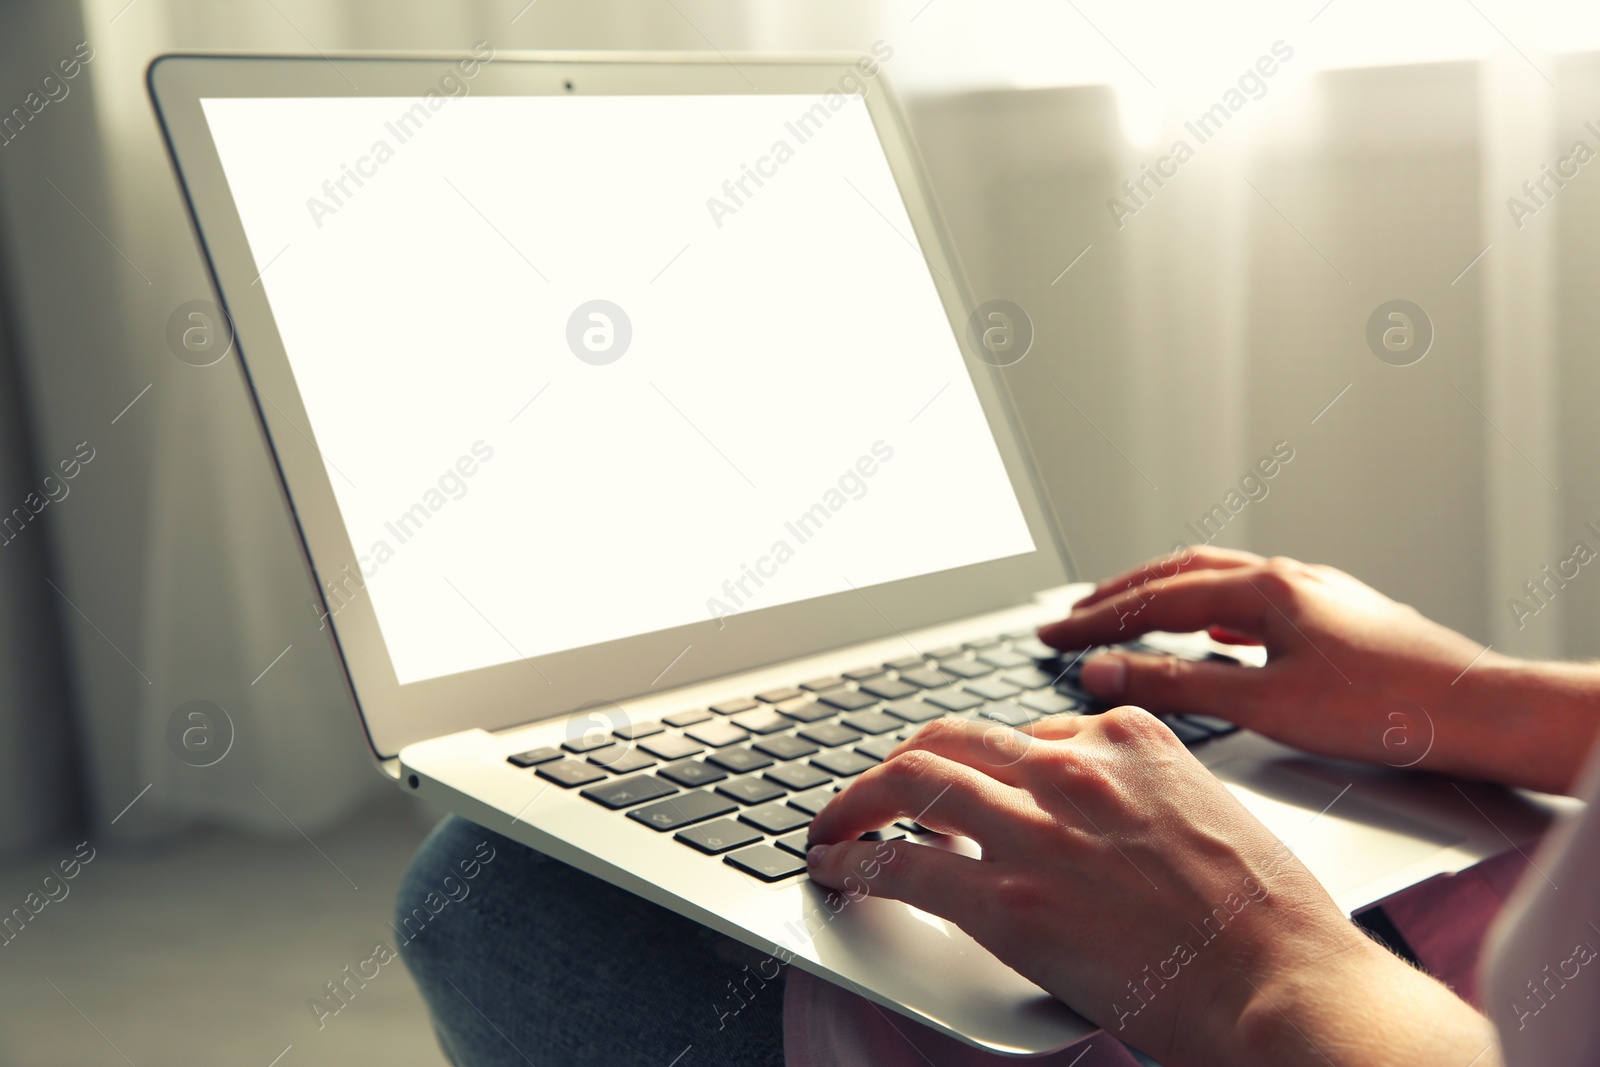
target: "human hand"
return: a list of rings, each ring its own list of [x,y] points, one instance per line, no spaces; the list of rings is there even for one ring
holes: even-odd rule
[[[1452,994],[1383,950],[1348,922],[1320,884],[1152,715],[1121,707],[1102,715],[1047,718],[1027,732],[954,718],[932,722],[839,794],[811,824],[810,876],[822,885],[904,901],[957,924],[1006,963],[1107,1030],[1169,1065],[1282,1063],[1395,1064],[1467,1063],[1483,1051],[1488,1024]],[[979,843],[982,859],[907,841],[869,844],[855,839],[902,816]]]
[[[1336,568],[1203,546],[1168,556],[1102,582],[1061,621],[1040,628],[1040,639],[1057,648],[1076,649],[1129,640],[1145,632],[1211,629],[1220,640],[1259,642],[1268,656],[1263,669],[1118,651],[1094,656],[1081,666],[1081,686],[1107,702],[1130,702],[1157,712],[1191,711],[1216,715],[1306,751],[1400,767],[1415,767],[1555,791],[1570,790],[1595,735],[1600,677],[1593,669],[1531,664],[1500,655],[1400,604]]]

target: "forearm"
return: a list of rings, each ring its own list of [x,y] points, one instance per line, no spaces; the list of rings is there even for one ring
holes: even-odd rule
[[[1554,793],[1572,793],[1600,730],[1600,667],[1594,664],[1531,661],[1490,655],[1457,683],[1466,687],[1457,710],[1437,722],[1438,759],[1429,761],[1435,770]]]

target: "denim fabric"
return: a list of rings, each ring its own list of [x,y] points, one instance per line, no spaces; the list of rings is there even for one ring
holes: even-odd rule
[[[420,848],[398,889],[396,925],[404,958],[431,1011],[443,1050],[458,1067],[586,1067],[590,1065],[660,1067],[779,1067],[783,1064],[782,977],[755,979],[761,957],[683,917],[453,815],[440,822]],[[759,973],[772,976],[772,962]]]

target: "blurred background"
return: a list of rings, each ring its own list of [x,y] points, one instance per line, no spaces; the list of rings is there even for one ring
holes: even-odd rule
[[[422,810],[371,771],[334,659],[306,605],[312,591],[234,360],[198,368],[174,357],[167,330],[176,308],[211,294],[142,79],[152,56],[191,49],[309,54],[362,50],[660,49],[893,51],[883,70],[901,95],[978,299],[1010,299],[1033,318],[1037,341],[1015,373],[1023,419],[1081,576],[1091,578],[1198,539],[1336,564],[1500,651],[1589,658],[1600,648],[1600,576],[1546,578],[1581,543],[1600,551],[1600,454],[1595,437],[1600,121],[1600,8],[1509,0],[1225,2],[1073,0],[705,3],[701,0],[8,0],[0,9],[0,891],[0,918],[24,908],[0,942],[0,1064],[441,1062],[410,978],[394,967],[321,1027],[308,1002],[387,936],[398,872],[438,813]],[[194,700],[209,701],[221,758],[201,768],[173,757],[171,723]],[[41,881],[60,861],[90,855],[64,897],[39,905]],[[1396,353],[1376,341],[1403,299],[1415,346]],[[1293,454],[1262,493],[1239,486],[1259,458]],[[839,275],[870,268],[840,249]],[[72,480],[43,482],[75,460]]]

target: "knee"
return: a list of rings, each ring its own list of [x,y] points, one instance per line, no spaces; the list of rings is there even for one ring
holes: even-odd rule
[[[395,902],[394,928],[408,957],[426,956],[431,943],[447,940],[441,936],[426,937],[429,931],[447,925],[457,937],[480,910],[476,902],[469,908],[469,899],[484,894],[491,881],[488,873],[496,864],[503,866],[509,861],[526,863],[538,859],[530,850],[462,818],[450,815],[433,829],[418,850],[400,881]]]
[[[544,866],[541,858],[531,850],[467,820],[450,815],[434,828],[418,849],[400,881],[396,895],[393,924],[398,952],[429,1008],[442,1044],[453,1063],[488,1062],[477,1050],[496,1037],[480,1033],[476,1004],[500,1017],[509,1017],[512,1009],[495,997],[496,990],[516,988],[515,961],[501,956],[513,932],[505,927],[521,893],[514,881],[525,887],[539,881],[533,866]]]

